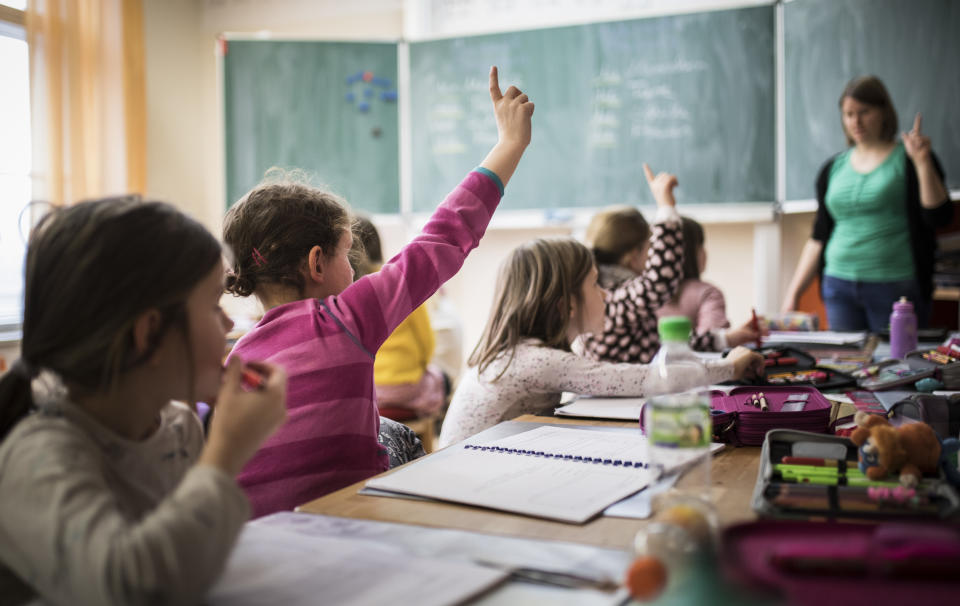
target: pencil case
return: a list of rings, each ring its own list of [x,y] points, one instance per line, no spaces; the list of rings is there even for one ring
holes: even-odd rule
[[[823,390],[838,389],[856,385],[856,381],[852,376],[834,369],[818,366],[815,358],[805,351],[791,347],[763,347],[755,350],[764,357],[765,375],[751,381],[741,381],[739,384],[780,386],[793,385],[810,385]]]
[[[771,386],[767,387],[743,386],[734,388],[728,394],[718,390],[711,393],[711,401],[714,441],[750,446],[758,446],[762,444],[768,431],[775,429],[790,429],[825,433],[830,431],[830,416],[832,405],[816,388],[806,386],[784,387]],[[766,402],[766,411],[761,405]],[[762,402],[759,394],[763,394]]]
[[[912,422],[923,422],[931,426],[939,438],[943,440],[960,435],[960,395],[945,396],[921,393],[916,393],[894,404],[887,415],[891,424],[896,425]]]
[[[933,376],[935,372],[935,368],[907,362],[903,360],[892,359],[870,365],[852,374],[860,388],[872,391],[880,391],[912,385],[921,379]]]
[[[942,476],[924,477],[913,492],[894,481],[882,486],[858,481],[864,479],[858,468],[858,448],[848,438],[793,430],[773,430],[768,433],[763,443],[759,468],[751,505],[754,511],[761,517],[849,519],[944,519],[956,515],[960,509],[960,500],[955,490]],[[808,478],[787,475],[778,464],[782,464],[784,457],[793,457],[834,460],[841,462],[827,468],[837,471],[834,476],[812,475]],[[818,481],[817,477],[833,477]]]
[[[738,589],[772,598],[759,603],[787,603],[798,606],[821,606],[829,604],[947,604],[952,602],[960,591],[960,528],[939,522],[833,523],[806,521],[761,520],[731,525],[723,531],[718,558],[723,577]]]
[[[905,355],[904,360],[911,368],[923,371],[932,371],[931,375],[942,383],[947,391],[960,389],[960,354],[945,348],[930,348],[911,351]]]
[[[816,364],[816,359],[803,350],[790,347],[763,347],[755,351],[764,357],[764,365],[767,372],[786,371],[792,371],[813,368]]]

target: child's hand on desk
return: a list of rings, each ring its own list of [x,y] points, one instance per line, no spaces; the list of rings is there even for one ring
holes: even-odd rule
[[[764,371],[764,360],[761,355],[739,345],[729,352],[727,359],[733,362],[734,370],[734,380],[740,381],[753,379],[762,375]]]
[[[643,167],[647,182],[658,206],[665,206],[676,207],[676,202],[673,193],[674,188],[678,185],[678,180],[676,176],[672,174],[662,172],[655,175],[647,163],[643,163]]]
[[[236,475],[259,447],[286,419],[286,393],[287,379],[285,371],[280,367],[264,363],[251,363],[247,364],[264,378],[262,385],[249,392],[242,387],[243,362],[237,357],[233,357],[224,371],[224,379],[212,417],[208,441],[200,461],[220,468],[231,475]]]

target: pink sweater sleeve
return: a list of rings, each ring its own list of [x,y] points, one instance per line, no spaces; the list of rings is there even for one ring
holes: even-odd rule
[[[477,246],[501,198],[498,187],[491,178],[478,172],[471,172],[442,202],[419,234],[377,272],[364,277],[346,289],[338,296],[328,298],[325,303],[370,354],[374,355],[384,341],[402,321],[460,269],[468,253]]]
[[[725,301],[724,296],[720,290],[711,284],[705,283],[700,299],[700,303],[697,310],[697,315],[696,332],[702,332],[717,329],[722,329],[729,328],[730,324],[725,311]]]

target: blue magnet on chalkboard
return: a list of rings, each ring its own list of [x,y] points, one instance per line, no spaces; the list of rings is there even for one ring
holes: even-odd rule
[[[346,78],[346,83],[349,85],[361,80],[363,77],[363,73],[364,72],[360,71],[351,75]]]
[[[345,96],[345,100],[350,103],[352,103],[355,99],[355,94],[352,92],[347,92]]]
[[[370,109],[370,105],[369,103],[365,101],[361,101],[357,106],[360,112],[366,112]]]
[[[371,89],[365,89],[363,92],[364,97],[369,99],[373,97],[374,91]]]
[[[383,91],[381,94],[381,99],[385,101],[396,101],[397,97],[397,93],[394,89],[390,91]]]
[[[388,79],[383,77],[372,77],[372,84],[384,88],[389,88],[392,86],[392,82]]]

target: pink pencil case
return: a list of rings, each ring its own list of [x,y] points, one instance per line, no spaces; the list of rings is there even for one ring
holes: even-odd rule
[[[957,527],[944,524],[912,523],[851,524],[797,521],[760,521],[729,526],[723,533],[719,560],[726,577],[741,586],[765,593],[776,594],[790,604],[820,606],[833,604],[949,604],[960,594],[960,532]]]
[[[711,392],[711,405],[714,442],[723,442],[741,446],[757,446],[762,445],[767,432],[774,429],[790,429],[818,433],[830,433],[830,416],[832,405],[816,388],[808,386],[742,386],[733,388],[729,393],[717,390]],[[755,397],[762,393],[767,409],[757,408]],[[644,414],[640,415],[640,427],[644,430]]]
[[[744,386],[735,388],[727,394],[717,391],[711,393],[711,402],[714,440],[738,445],[755,446],[762,445],[767,432],[774,429],[789,429],[817,433],[830,433],[830,416],[832,405],[816,388],[808,386]],[[766,410],[757,407],[755,397],[762,393],[767,406]]]

